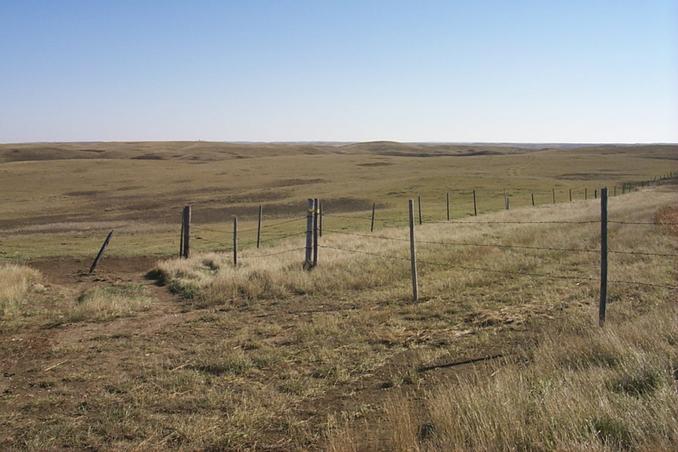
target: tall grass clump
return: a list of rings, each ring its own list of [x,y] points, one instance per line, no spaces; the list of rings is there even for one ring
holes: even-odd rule
[[[264,298],[283,298],[296,295],[313,294],[335,294],[339,291],[364,289],[393,283],[408,273],[403,262],[395,272],[392,265],[385,265],[378,260],[361,257],[348,256],[337,251],[327,250],[323,256],[323,264],[309,272],[304,270],[300,259],[301,251],[297,255],[270,258],[258,257],[255,250],[242,253],[241,262],[237,268],[233,267],[228,255],[214,253],[200,254],[185,260],[177,259],[159,263],[157,273],[162,281],[166,282],[171,290],[187,298],[210,304],[236,300],[248,300]],[[371,247],[368,242],[350,244],[363,249]]]
[[[30,293],[33,286],[43,279],[41,275],[37,270],[24,266],[12,264],[0,264],[0,319],[7,319],[15,316],[24,311],[24,310],[30,302]]]

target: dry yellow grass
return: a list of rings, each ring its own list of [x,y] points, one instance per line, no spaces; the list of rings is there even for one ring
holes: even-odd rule
[[[5,328],[17,329],[32,323],[43,323],[54,326],[59,324],[86,321],[103,321],[133,315],[149,308],[153,299],[142,285],[133,284],[97,285],[80,292],[71,288],[52,285],[43,285],[45,278],[39,271],[24,265],[2,264],[0,268],[0,320]]]
[[[322,247],[319,267],[308,273],[301,268],[302,251],[270,257],[258,257],[301,245],[301,239],[263,250],[243,250],[238,269],[232,268],[230,254],[198,254],[188,260],[172,259],[158,265],[168,285],[200,304],[221,306],[294,301],[303,293],[311,308],[325,298],[356,300],[356,314],[326,314],[295,326],[296,336],[283,346],[263,347],[268,360],[284,376],[288,371],[285,363],[308,360],[312,374],[328,379],[308,386],[316,394],[327,390],[326,384],[345,385],[370,375],[403,350],[414,349],[417,364],[456,358],[465,335],[477,335],[465,343],[482,344],[491,340],[491,331],[522,327],[533,330],[531,319],[559,315],[561,333],[548,337],[540,349],[526,357],[536,364],[526,368],[522,359],[498,369],[494,383],[484,387],[481,376],[431,394],[424,406],[399,397],[386,404],[381,414],[346,414],[367,418],[340,430],[341,418],[328,424],[333,433],[327,446],[336,450],[503,449],[599,448],[608,449],[629,445],[668,445],[674,438],[669,426],[674,412],[666,412],[673,398],[653,412],[651,403],[612,388],[647,380],[658,388],[657,397],[669,397],[670,367],[662,356],[673,339],[666,320],[644,341],[652,355],[641,357],[631,341],[619,342],[613,325],[632,323],[642,314],[646,320],[627,328],[641,333],[674,293],[669,288],[638,286],[615,281],[639,281],[675,287],[675,260],[655,256],[611,254],[608,329],[601,333],[594,327],[597,295],[599,226],[596,222],[579,224],[426,224],[418,228],[422,303],[410,304],[409,263],[406,259],[381,259],[372,254],[407,257],[407,231],[401,228],[383,229],[374,234],[399,240],[387,240],[327,232],[322,239],[322,246],[359,250],[356,254]],[[678,241],[662,227],[610,224],[610,249],[678,254]],[[600,208],[596,200],[534,209],[526,208],[484,215],[478,221],[597,221]],[[657,210],[678,200],[675,191],[642,191],[610,200],[610,220],[654,222]],[[260,347],[233,355],[231,351],[209,353],[208,363],[249,377],[258,370],[251,364]],[[441,247],[423,242],[505,243],[541,247],[586,249],[594,252],[575,252],[489,247]],[[415,367],[403,368],[388,377],[388,387],[416,387],[421,377]],[[646,410],[647,421],[655,416],[666,435],[640,434],[649,424],[630,425],[633,410]],[[292,399],[266,392],[269,402],[279,401],[278,409],[309,394],[296,390]],[[610,369],[585,362],[604,360],[609,349],[616,367]],[[568,275],[575,279],[539,278],[524,273]],[[545,399],[539,391],[554,390],[553,399]],[[606,405],[594,416],[595,400]],[[614,414],[622,409],[621,422]],[[656,342],[666,335],[668,343]],[[583,345],[594,348],[590,354]]]
[[[536,278],[530,274],[551,274],[579,279],[584,287],[594,288],[599,269],[599,205],[597,201],[580,201],[567,204],[503,211],[482,216],[479,224],[472,218],[451,223],[436,223],[417,226],[418,255],[422,280],[422,292],[426,298],[435,297],[439,291],[462,290],[470,286],[483,286],[495,283],[533,286],[536,282],[561,285],[558,281]],[[326,233],[320,241],[320,264],[311,273],[302,269],[303,237],[263,250],[248,249],[241,252],[238,267],[233,267],[230,254],[197,254],[187,260],[175,259],[158,263],[159,273],[174,291],[204,304],[215,304],[261,298],[282,298],[301,294],[336,295],[346,292],[387,286],[397,290],[399,299],[408,299],[409,265],[408,230],[401,228],[384,229],[372,234],[362,232],[355,235],[347,228],[342,232]],[[612,253],[609,280],[637,281],[672,285],[672,260]],[[675,202],[678,197],[670,190],[635,193],[610,199],[609,214],[611,221],[654,221],[655,212],[662,206]],[[640,251],[660,253],[677,249],[671,238],[647,227],[612,223],[610,227],[610,249],[614,251]],[[628,289],[612,283],[612,296]],[[516,224],[511,222],[549,221],[555,224]],[[536,248],[504,249],[502,244]],[[581,252],[537,249],[546,248],[585,250]],[[559,222],[590,221],[594,223],[556,224]],[[276,254],[290,248],[300,248],[292,253]],[[482,246],[462,246],[469,243]]]
[[[0,267],[0,320],[6,320],[16,316],[25,311],[30,303],[30,293],[32,288],[35,290],[41,290],[42,286],[38,285],[41,280],[41,276],[39,272],[26,266],[11,264],[2,264]]]
[[[678,311],[673,305],[662,304],[639,316],[624,306],[614,306],[628,311],[629,319],[604,329],[593,328],[581,318],[571,319],[556,333],[548,334],[539,347],[528,355],[529,365],[516,358],[498,367],[490,376],[476,375],[433,390],[421,403],[402,397],[394,398],[385,404],[379,422],[366,429],[359,426],[337,429],[330,434],[328,449],[333,451],[378,450],[408,451],[419,450],[471,450],[484,451],[509,450],[672,450],[678,442],[678,395],[676,388],[678,361]]]
[[[239,269],[231,269],[229,253],[196,254],[190,260],[167,260],[158,265],[168,285],[191,300],[156,305],[150,314],[100,325],[74,324],[42,331],[57,338],[39,358],[21,361],[16,379],[28,366],[39,369],[66,362],[47,374],[24,373],[25,386],[7,397],[8,407],[0,411],[0,430],[13,432],[2,446],[42,449],[66,448],[211,449],[363,449],[490,448],[527,437],[525,448],[579,448],[589,436],[568,436],[549,428],[542,438],[530,430],[533,419],[509,407],[495,408],[496,416],[480,419],[487,425],[512,417],[498,441],[479,437],[476,443],[454,445],[459,436],[446,436],[445,371],[419,371],[421,366],[481,356],[498,351],[513,353],[538,365],[542,351],[530,352],[547,327],[557,329],[544,344],[573,344],[552,359],[560,367],[596,369],[623,393],[630,386],[619,378],[635,374],[633,347],[659,339],[601,342],[591,353],[579,355],[583,344],[595,343],[596,280],[551,280],[521,273],[535,272],[597,277],[599,254],[490,247],[440,247],[423,241],[471,242],[596,249],[598,245],[598,224],[474,224],[452,223],[417,226],[422,300],[416,304],[410,302],[409,262],[322,248],[319,267],[308,273],[301,269],[303,250],[272,256],[267,255],[301,246],[302,238],[259,250],[242,250]],[[674,295],[669,289],[610,283],[609,330],[645,315],[648,319]],[[408,256],[407,230],[401,228],[379,229],[376,234],[399,240],[386,240],[328,232],[345,226],[327,218],[322,245],[385,255]],[[635,280],[675,285],[675,261],[655,256],[612,255],[610,280]],[[667,228],[612,224],[610,249],[678,253],[678,238],[665,233]],[[467,221],[589,220],[598,218],[597,202],[581,202],[499,212]],[[610,200],[610,219],[653,221],[658,210],[677,203],[677,193],[662,189],[635,193]],[[508,404],[511,385],[529,392],[513,395],[518,408],[540,417],[539,374],[557,365],[543,364],[523,386],[508,378],[501,386]],[[480,392],[476,400],[459,396],[453,403],[467,403],[465,435],[475,435],[470,420],[481,409],[490,409],[494,395],[482,385],[487,375],[480,370],[466,393]],[[629,438],[603,417],[584,424],[613,432],[591,447],[611,447],[616,438]],[[563,395],[552,403],[561,403],[581,377],[575,376],[561,384],[554,371],[542,380]],[[622,356],[609,375],[603,365],[580,366],[580,362],[603,360],[609,354]],[[510,361],[491,378],[516,370],[531,375],[525,360]],[[656,371],[666,364],[649,357],[638,360]],[[666,396],[666,373],[660,375],[655,394]],[[15,356],[19,341],[7,341],[4,356]],[[648,433],[646,444],[668,444],[657,439]],[[638,406],[618,404],[601,413]],[[85,387],[88,403],[78,403]],[[536,419],[534,425],[543,429],[547,422]],[[74,305],[68,296],[63,305],[69,309]],[[644,443],[632,436],[631,447]],[[195,309],[191,304],[208,305],[208,309]],[[499,273],[464,268],[492,269]],[[392,400],[382,409],[383,398]]]
[[[120,317],[129,316],[141,311],[148,310],[153,299],[145,293],[144,288],[136,285],[118,285],[116,286],[95,287],[84,292],[76,299],[74,304],[61,309],[60,321],[69,322],[74,322],[86,320],[91,321],[102,321]]]

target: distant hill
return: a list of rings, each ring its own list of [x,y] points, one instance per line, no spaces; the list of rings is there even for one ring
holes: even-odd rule
[[[567,150],[585,153],[604,153],[644,152],[655,154],[656,158],[678,159],[678,144],[581,144],[509,143],[408,143],[389,141],[379,141],[352,143],[320,142],[255,143],[192,141],[168,141],[164,142],[93,142],[0,144],[0,162],[79,159],[116,159],[214,161],[283,155],[344,154],[366,154],[405,157],[457,157],[512,154],[556,150]]]

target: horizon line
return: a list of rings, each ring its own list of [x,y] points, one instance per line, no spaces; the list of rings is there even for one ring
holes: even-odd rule
[[[407,144],[454,145],[569,145],[573,146],[602,145],[617,145],[622,146],[645,145],[678,145],[678,142],[658,141],[639,141],[635,142],[615,141],[594,141],[590,142],[584,141],[408,141],[386,140],[349,141],[339,140],[274,140],[270,141],[262,140],[218,140],[184,139],[142,140],[133,139],[129,140],[92,140],[30,141],[0,142],[0,145],[54,144],[76,144],[99,143],[197,143],[250,144],[315,144],[340,145],[382,143]]]

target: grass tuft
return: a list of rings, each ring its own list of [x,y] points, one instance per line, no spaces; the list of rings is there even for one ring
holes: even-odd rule
[[[632,441],[632,433],[625,423],[619,419],[608,415],[604,415],[593,419],[591,423],[591,428],[593,433],[600,441],[604,445],[616,449],[629,449]]]
[[[42,280],[42,276],[38,271],[25,266],[12,264],[0,264],[0,319],[10,319],[19,315],[25,311],[30,303],[30,297],[31,291],[40,292],[44,290],[43,286],[39,284]]]
[[[656,391],[660,386],[662,382],[661,372],[657,369],[651,368],[646,368],[637,370],[631,374],[625,373],[621,376],[614,379],[609,386],[613,391],[628,394],[634,396],[645,396],[650,395]]]
[[[114,286],[96,287],[85,291],[79,295],[74,306],[62,309],[63,315],[62,322],[95,321],[105,321],[120,317],[131,316],[138,312],[146,310],[150,307],[152,299],[147,295],[143,286],[132,284]]]

